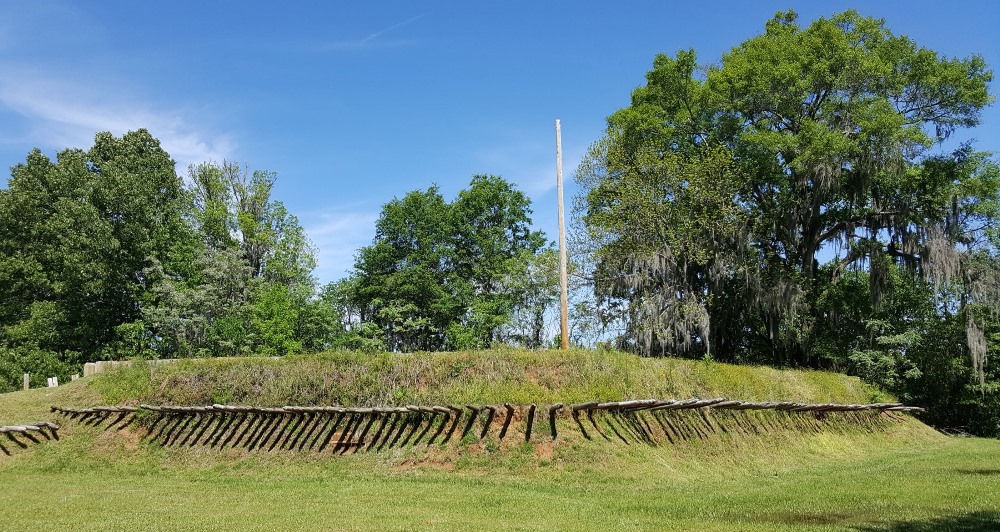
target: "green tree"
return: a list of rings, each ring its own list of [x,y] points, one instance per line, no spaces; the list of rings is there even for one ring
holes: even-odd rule
[[[539,231],[532,231],[530,223],[530,199],[498,176],[478,175],[471,180],[469,188],[461,191],[451,206],[452,213],[454,249],[457,276],[469,284],[470,315],[466,319],[478,347],[485,347],[497,340],[501,329],[508,324],[516,308],[528,302],[528,298],[534,295],[534,287],[524,285],[522,281],[528,274],[530,264],[545,244],[544,235]]]
[[[548,334],[552,321],[558,321],[558,317],[553,317],[559,297],[559,257],[557,252],[550,248],[541,248],[523,263],[523,270],[512,276],[510,282],[513,292],[519,296],[509,320],[501,330],[501,337],[505,343],[535,349],[543,348],[547,345],[549,338]],[[578,322],[573,320],[574,326]]]
[[[193,241],[182,219],[183,188],[173,169],[173,163],[149,132],[142,129],[117,138],[107,133],[98,134],[90,151],[68,150],[59,153],[55,163],[36,150],[13,168],[8,188],[0,194],[0,332],[0,341],[12,347],[27,346],[57,353],[64,362],[78,363],[94,359],[103,347],[116,339],[119,326],[140,319],[140,299],[148,283],[143,273],[152,258],[172,268],[184,268],[182,249]]]
[[[259,353],[280,354],[330,346],[338,324],[314,296],[315,250],[295,217],[270,196],[276,175],[269,172],[250,172],[234,164],[204,164],[190,168],[191,186],[186,188],[174,170],[174,162],[146,130],[138,130],[119,137],[100,132],[89,150],[70,149],[60,152],[54,162],[37,150],[12,169],[8,188],[0,191],[0,371],[7,387],[20,385],[20,372],[51,372],[64,379],[84,361],[135,356],[209,356]]]
[[[147,270],[146,274],[152,281],[147,303],[143,308],[143,320],[154,338],[153,349],[162,357],[192,357],[250,355],[255,347],[251,331],[253,283],[250,267],[236,248],[220,249],[202,248],[195,258],[194,263],[198,274],[188,277],[169,276],[157,262]]]
[[[204,163],[189,168],[188,222],[200,239],[196,251],[189,261],[196,266],[188,275],[175,276],[154,267],[147,275],[156,282],[151,288],[151,301],[144,308],[144,316],[158,340],[160,353],[171,356],[205,356],[261,354],[282,355],[324,345],[329,332],[320,329],[335,324],[313,311],[315,284],[312,272],[316,265],[315,250],[298,221],[280,202],[269,197],[277,175],[271,172],[249,170],[233,163]]]
[[[306,236],[297,218],[289,213],[282,203],[271,198],[271,192],[277,177],[275,173],[261,170],[251,171],[235,163],[224,162],[220,164],[204,163],[189,167],[189,173],[192,219],[205,244],[212,249],[238,248],[249,266],[252,278],[262,278],[288,286],[312,286],[311,274],[316,264],[315,249]]]
[[[374,323],[383,331],[388,349],[401,351],[441,349],[448,325],[458,319],[461,305],[446,288],[456,284],[451,236],[451,214],[448,205],[435,186],[425,191],[415,191],[386,204],[376,225],[375,243],[358,251],[354,274],[356,291],[352,298],[360,313],[360,321]]]
[[[800,27],[793,12],[781,13],[767,23],[765,33],[730,50],[718,65],[699,71],[693,51],[657,57],[644,85],[633,92],[631,106],[610,116],[607,133],[578,172],[585,195],[579,207],[598,254],[594,288],[606,308],[629,324],[623,341],[644,352],[666,351],[788,364],[817,364],[814,347],[820,293],[850,268],[872,268],[873,301],[877,302],[882,291],[884,259],[930,277],[956,273],[954,252],[972,249],[994,224],[997,187],[989,161],[965,148],[953,155],[933,155],[933,146],[959,129],[977,124],[980,110],[992,100],[986,89],[992,76],[979,56],[951,60],[890,32],[883,22],[850,11]],[[841,259],[824,272],[817,259],[821,249],[841,249]]]
[[[718,147],[683,157],[645,146],[623,153],[614,141],[597,144],[590,155],[622,167],[612,176],[596,180],[587,195],[588,210],[583,219],[598,242],[595,291],[598,302],[604,306],[607,319],[617,320],[624,331],[620,345],[647,353],[709,352],[715,340],[715,351],[729,348],[727,336],[711,333],[725,327],[727,314],[716,312],[712,321],[710,312],[730,310],[716,303],[737,283],[756,273],[746,261],[749,252],[745,243],[748,219],[736,197],[741,175],[728,150]]]
[[[476,176],[452,203],[446,202],[436,187],[410,193],[385,205],[376,226],[374,243],[359,250],[352,278],[336,287],[347,293],[341,308],[358,319],[345,325],[348,330],[371,332],[360,324],[372,323],[382,331],[385,347],[395,351],[457,349],[487,346],[500,339],[502,328],[509,323],[516,307],[525,303],[529,295],[520,280],[532,259],[545,242],[540,232],[530,230],[530,201],[502,178],[491,176]]]

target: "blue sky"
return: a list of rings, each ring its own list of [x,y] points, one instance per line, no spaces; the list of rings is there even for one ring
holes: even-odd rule
[[[633,2],[263,2],[245,1],[187,2],[0,0],[0,164],[13,167],[35,146],[52,155],[66,147],[89,147],[96,131],[124,132],[144,126],[159,138],[184,172],[188,163],[226,159],[279,173],[273,196],[296,214],[320,251],[317,275],[322,282],[340,279],[351,266],[355,249],[370,242],[381,205],[395,197],[436,183],[449,199],[478,173],[500,174],[534,199],[534,222],[554,240],[556,232],[554,119],[562,121],[565,173],[568,180],[587,147],[601,135],[607,115],[628,104],[631,90],[642,83],[656,53],[695,48],[702,63],[715,63],[726,50],[759,33],[776,11],[794,8],[803,22],[851,8],[887,20],[889,28],[947,56],[982,55],[993,69],[1000,69],[1000,2],[849,1]],[[984,113],[982,126],[957,136],[978,139],[977,147],[1000,152],[1000,113],[996,104]]]

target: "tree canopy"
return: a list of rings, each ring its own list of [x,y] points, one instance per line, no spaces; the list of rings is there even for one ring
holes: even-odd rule
[[[36,149],[12,169],[7,189],[0,190],[0,386],[7,388],[19,383],[21,371],[31,372],[36,380],[53,375],[65,378],[84,361],[135,356],[164,357],[263,353],[280,354],[328,346],[337,322],[315,296],[315,251],[295,217],[269,197],[275,174],[261,171],[252,172],[231,163],[199,165],[191,169],[188,185],[176,174],[173,161],[146,129],[119,136],[99,132],[90,150],[66,149],[53,161]]]
[[[845,269],[882,263],[882,256],[910,269],[935,274],[938,263],[928,258],[944,249],[981,243],[995,220],[997,184],[992,163],[966,146],[953,154],[933,154],[932,147],[961,128],[977,124],[980,110],[992,100],[986,89],[992,76],[979,56],[950,60],[890,32],[882,22],[849,11],[801,28],[792,12],[778,14],[759,35],[725,53],[719,65],[699,70],[693,50],[656,58],[645,85],[633,91],[632,104],[609,117],[606,137],[594,146],[578,175],[587,195],[582,216],[598,246],[602,273],[625,271],[623,275],[603,275],[596,289],[606,303],[627,306],[630,321],[643,321],[643,350],[693,350],[727,355],[747,348],[764,348],[779,362],[807,362],[816,301],[822,283],[835,282]],[[821,275],[818,254],[835,248],[844,251],[834,268]]]
[[[916,378],[920,368],[907,365],[930,344],[931,331],[954,326],[964,341],[957,348],[983,379],[988,336],[999,302],[996,253],[1000,171],[990,156],[965,143],[947,152],[939,148],[965,128],[979,124],[981,110],[993,100],[988,90],[993,75],[979,55],[950,59],[891,32],[883,22],[849,11],[800,26],[794,12],[778,13],[761,34],[733,48],[712,66],[699,67],[694,50],[656,56],[644,84],[632,93],[631,105],[610,115],[605,136],[593,146],[576,174],[582,189],[576,208],[595,267],[592,276],[595,298],[607,324],[619,324],[618,344],[648,355],[665,353],[725,360],[843,368],[862,373],[888,361],[899,378]],[[866,305],[843,290],[865,283]]]
[[[119,137],[99,132],[90,150],[66,149],[53,161],[37,150],[13,168],[7,189],[0,190],[0,390],[18,386],[22,372],[32,372],[34,381],[53,375],[65,378],[84,362],[101,359],[290,354],[334,348],[401,351],[469,348],[507,342],[538,347],[545,343],[545,312],[553,299],[551,262],[542,233],[531,228],[529,199],[512,185],[497,176],[479,175],[449,203],[434,186],[386,203],[377,225],[375,242],[359,250],[353,276],[318,290],[315,279],[316,252],[296,217],[270,195],[277,175],[229,162],[191,165],[186,180],[175,174],[174,163],[148,131],[141,130]]]
[[[341,285],[356,322],[347,325],[362,331],[366,325],[377,328],[382,347],[398,351],[484,347],[500,341],[516,310],[525,306],[541,290],[524,282],[530,267],[545,243],[543,234],[530,228],[530,201],[509,183],[496,176],[479,175],[450,203],[444,199],[435,185],[424,191],[414,191],[385,205],[377,222],[374,242],[358,251],[355,269],[349,281]]]
[[[172,247],[189,237],[179,209],[184,197],[183,185],[173,170],[173,162],[145,129],[118,138],[100,133],[90,151],[65,150],[53,161],[36,150],[29,154],[26,161],[13,167],[8,189],[0,192],[0,324],[0,342],[28,345],[60,353],[91,354],[114,339],[116,326],[140,318],[138,298],[147,285],[143,273],[148,256],[173,265]]]

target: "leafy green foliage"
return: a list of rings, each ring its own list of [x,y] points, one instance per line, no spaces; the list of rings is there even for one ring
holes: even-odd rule
[[[837,276],[848,266],[883,263],[883,256],[911,267],[935,270],[927,249],[972,245],[994,225],[998,187],[989,162],[965,147],[953,156],[929,155],[931,145],[960,128],[977,124],[980,109],[991,101],[986,86],[992,77],[981,58],[946,59],[886,30],[884,23],[849,11],[799,28],[794,13],[781,13],[767,24],[765,34],[740,44],[699,77],[693,51],[657,57],[645,85],[633,93],[631,106],[610,116],[607,137],[595,145],[578,174],[585,193],[582,218],[598,247],[595,289],[602,304],[621,308],[627,332],[623,339],[646,352],[708,352],[723,359],[746,351],[768,352],[771,362],[808,363],[820,277],[817,255],[821,249],[838,246],[847,253],[830,275]]]
[[[315,265],[315,251],[295,217],[280,203],[269,199],[276,175],[262,171],[251,172],[230,162],[219,165],[205,163],[189,169],[191,187],[185,212],[200,240],[190,261],[197,268],[188,276],[172,275],[155,262],[146,272],[153,281],[143,315],[156,340],[156,351],[164,356],[229,356],[254,353],[280,355],[302,351],[305,343],[318,350],[327,346],[333,321],[328,315],[325,321],[313,300],[315,285],[312,274]]]
[[[56,353],[79,352],[84,361],[93,359],[101,347],[114,340],[118,325],[140,319],[137,300],[146,287],[143,271],[150,256],[172,265],[171,249],[187,240],[189,232],[182,221],[180,207],[184,194],[180,179],[173,173],[173,163],[148,132],[141,130],[116,138],[108,134],[99,134],[91,151],[65,150],[53,162],[36,150],[12,170],[9,187],[0,198],[0,324],[0,343],[12,346],[29,346]]]
[[[511,314],[526,298],[531,287],[518,282],[526,276],[529,265],[545,244],[543,233],[530,230],[530,200],[509,183],[498,177],[478,175],[472,179],[467,189],[461,191],[450,207],[452,211],[455,270],[458,277],[469,284],[472,303],[468,306],[471,313],[466,322],[475,340],[469,347],[490,345],[500,340],[501,329],[510,322]]]
[[[315,251],[295,217],[269,196],[276,176],[271,172],[249,172],[234,164],[204,164],[191,168],[189,187],[175,174],[173,161],[146,130],[138,130],[119,137],[99,132],[90,151],[71,149],[60,152],[54,162],[37,150],[13,168],[7,189],[0,191],[0,364],[4,389],[21,386],[21,371],[31,372],[35,380],[54,375],[64,379],[89,360],[104,359],[207,356],[261,353],[274,355],[331,347],[338,323],[314,296]]]
[[[46,378],[55,377],[61,382],[69,382],[71,374],[78,373],[76,363],[79,358],[79,353],[71,352],[58,353],[41,349],[31,345],[13,347],[0,347],[0,393],[10,392],[21,389],[23,373],[30,373],[30,387],[43,387],[47,385]]]
[[[370,326],[356,331],[363,323],[371,323],[381,331],[381,344],[393,351],[460,349],[488,346],[503,339],[504,331],[516,310],[531,301],[538,305],[539,290],[525,283],[529,266],[544,244],[543,233],[530,230],[530,201],[501,177],[477,175],[452,203],[446,202],[436,187],[410,193],[385,205],[376,226],[376,241],[358,251],[354,274],[349,279],[330,287],[346,320],[345,328],[350,330],[351,346],[374,340]]]
[[[978,123],[981,109],[993,101],[987,89],[992,76],[981,57],[946,58],[888,30],[884,22],[849,11],[799,27],[794,12],[778,13],[761,34],[731,49],[716,66],[699,69],[693,50],[656,58],[645,85],[633,91],[631,105],[609,116],[606,136],[594,145],[577,174],[584,193],[576,204],[595,262],[592,278],[599,314],[620,330],[619,345],[644,353],[672,353],[713,359],[849,369],[902,394],[913,389],[924,369],[944,382],[963,373],[935,365],[922,356],[934,342],[929,331],[957,327],[965,343],[948,346],[942,357],[978,373],[980,389],[989,389],[984,363],[990,347],[986,331],[1000,308],[995,252],[1000,190],[1000,170],[994,160],[966,145],[951,153],[933,153],[936,143]],[[945,395],[953,400],[963,395],[958,384]],[[913,394],[915,401],[930,402],[929,391]],[[837,257],[825,265],[819,261],[833,251]]]

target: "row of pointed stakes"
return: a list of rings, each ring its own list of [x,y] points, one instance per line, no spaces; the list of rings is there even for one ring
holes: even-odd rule
[[[58,441],[59,437],[57,431],[60,427],[56,424],[45,421],[22,425],[0,426],[0,434],[5,435],[8,441],[13,443],[20,448],[27,448],[27,443],[18,438],[19,435],[33,443],[39,443],[43,441],[35,436],[36,433],[40,435],[46,440],[54,439]],[[0,451],[9,456],[11,455],[10,450],[4,445],[4,441],[0,439]]]
[[[130,425],[137,411],[150,411],[155,417],[146,427],[148,437],[165,445],[205,445],[222,448],[228,446],[270,451],[276,448],[290,450],[323,450],[329,446],[341,451],[390,447],[420,442],[428,435],[440,416],[441,421],[426,443],[431,446],[435,441],[448,442],[454,435],[466,409],[470,413],[461,434],[462,438],[475,433],[478,439],[485,438],[500,409],[490,405],[479,407],[468,405],[463,409],[456,406],[421,406],[365,408],[289,406],[283,407],[258,407],[223,405],[207,406],[157,406],[149,405],[112,407],[104,406],[82,409],[51,407],[53,411],[92,425],[99,425],[114,417],[107,427],[121,429]],[[501,440],[506,436],[517,409],[505,403],[506,416],[499,434]],[[473,432],[473,426],[481,413],[485,419],[481,430]],[[534,417],[536,405],[528,407],[530,417]],[[529,421],[525,439],[530,440],[531,425]],[[376,430],[372,431],[376,420],[382,420]]]
[[[523,412],[525,408],[504,404],[502,408],[490,405],[442,406],[358,407],[313,406],[257,407],[214,404],[209,406],[102,406],[84,409],[52,407],[52,411],[98,426],[114,416],[108,427],[124,428],[132,422],[137,411],[149,411],[155,416],[146,426],[148,437],[165,445],[193,446],[199,444],[214,447],[241,447],[251,450],[323,450],[330,446],[340,452],[389,448],[419,443],[429,434],[437,418],[442,418],[426,445],[448,442],[454,435],[466,410],[469,415],[459,438],[464,439],[472,433],[479,440],[487,436],[497,415],[505,415],[497,438],[504,439],[518,411]],[[696,410],[768,410],[792,413],[813,413],[818,420],[830,412],[910,412],[923,410],[897,403],[851,404],[815,404],[791,402],[747,402],[717,398],[678,400],[639,400],[612,402],[588,402],[568,405],[568,411],[584,436],[589,437],[578,417],[584,412],[595,427],[594,413],[603,411],[619,415],[647,411]],[[547,406],[549,427],[552,440],[557,437],[557,420],[566,406],[562,402]],[[537,406],[533,404],[526,407],[524,440],[531,441]],[[479,416],[483,416],[482,429],[472,430]]]

